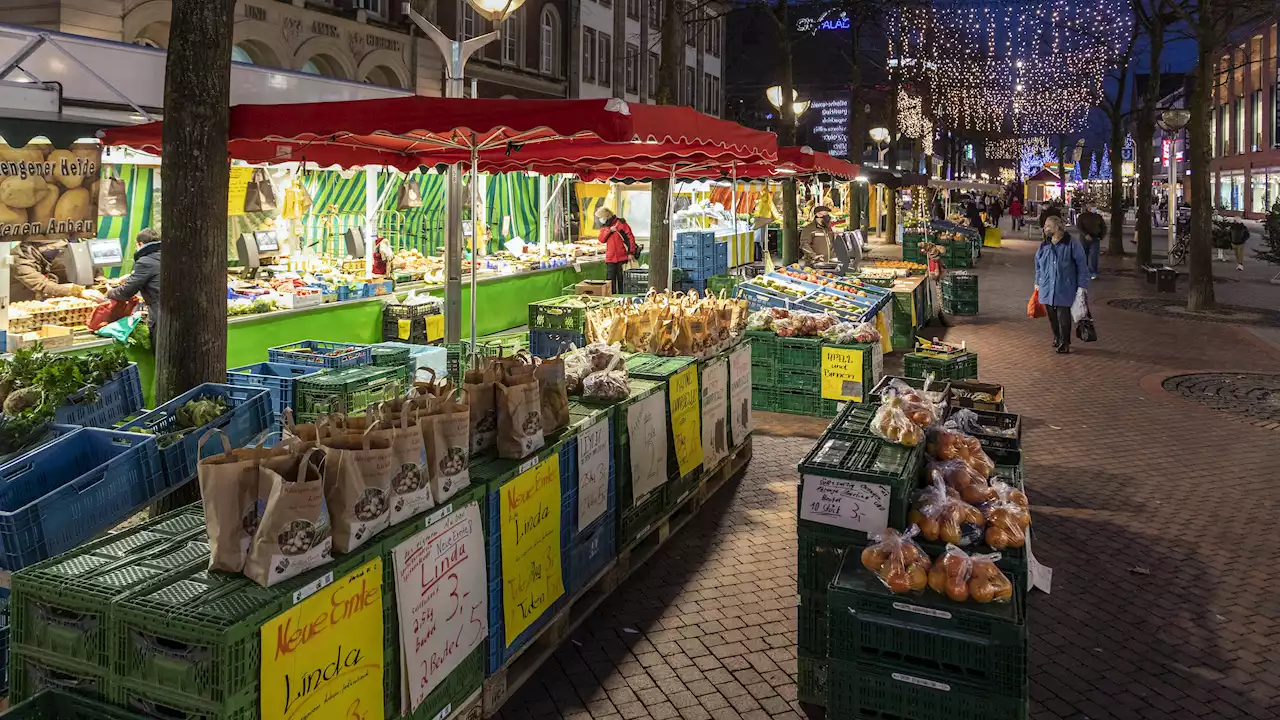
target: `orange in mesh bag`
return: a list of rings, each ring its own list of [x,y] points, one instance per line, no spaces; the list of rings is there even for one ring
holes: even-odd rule
[[[982,508],[988,525],[985,534],[986,544],[994,549],[1019,548],[1024,546],[1027,530],[1031,523],[1028,500],[1025,493],[999,480],[993,480],[991,487],[997,497]]]
[[[908,528],[905,534],[889,527],[880,535],[871,536],[878,541],[863,550],[861,556],[862,565],[874,573],[892,592],[900,594],[923,591],[927,584],[930,561],[926,553],[911,539],[919,533],[919,528],[913,525]]]
[[[1012,597],[1012,583],[995,564],[1000,555],[968,555],[955,545],[948,545],[944,554],[935,561],[928,577],[928,585],[933,591],[946,596],[957,603],[972,600],[979,603],[1008,602]]]
[[[985,479],[990,477],[995,467],[994,463],[982,448],[980,443],[975,437],[948,430],[943,430],[937,433],[936,438],[932,440],[928,448],[929,454],[938,460],[950,460],[957,459],[961,460]]]
[[[964,547],[982,542],[984,535],[984,517],[979,509],[962,500],[958,492],[948,487],[940,477],[935,477],[933,483],[919,492],[909,513],[907,521],[920,527],[920,536],[929,541],[941,541]]]

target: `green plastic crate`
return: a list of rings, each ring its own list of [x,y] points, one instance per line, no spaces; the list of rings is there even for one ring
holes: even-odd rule
[[[481,338],[476,342],[475,353],[478,358],[483,359],[514,356],[522,350],[529,350],[529,336],[527,331],[499,333]],[[446,368],[449,378],[455,379],[456,383],[460,384],[462,375],[472,366],[468,356],[472,350],[469,341],[446,345]]]
[[[189,696],[167,692],[163,689],[139,686],[130,682],[124,682],[117,690],[114,703],[148,718],[169,718],[185,720],[257,720],[261,717],[260,700],[257,696],[257,686],[253,687],[256,695],[229,706],[216,706],[194,700]]]
[[[204,540],[203,506],[197,503],[174,511],[119,533],[108,535],[13,574],[9,608],[12,618],[12,641],[45,652],[103,668],[110,667],[106,611],[113,599],[163,577],[180,567],[208,556],[208,545],[200,541],[193,548],[188,539]]]
[[[776,390],[768,388],[757,387],[753,386],[752,391],[752,410],[771,412],[778,412],[778,394]]]
[[[663,512],[668,512],[684,501],[692,494],[697,494],[702,475],[702,465],[681,478],[671,479],[663,485],[663,493],[664,497]]]
[[[828,690],[827,673],[828,662],[825,657],[808,655],[802,652],[797,655],[797,700],[802,703],[825,707],[827,703]]]
[[[384,344],[375,344],[370,346],[373,359],[373,365],[377,367],[402,366],[410,362],[410,349],[406,347],[393,346]]]
[[[834,661],[853,663],[864,661],[889,664],[908,672],[933,673],[981,687],[987,694],[1024,697],[1027,691],[1027,631],[1020,594],[1015,592],[1010,603],[955,602],[930,590],[907,595],[893,594],[855,557],[846,556],[826,598],[830,610],[828,656]]]
[[[696,363],[696,359],[689,357],[666,357],[640,353],[629,357],[626,362],[626,369],[629,377],[664,382],[679,372]]]
[[[816,369],[809,371],[803,371],[788,369],[784,369],[776,371],[775,386],[781,391],[795,391],[815,395],[821,394],[821,377]],[[754,381],[754,367],[753,369],[753,383]]]
[[[903,372],[905,376],[920,378],[930,376],[939,380],[959,380],[976,379],[978,375],[978,357],[976,353],[968,352],[945,358],[918,352],[912,352],[903,356]]]
[[[942,302],[942,309],[944,313],[957,316],[973,316],[979,314],[979,307],[977,299],[957,299],[944,296]]]
[[[603,408],[612,407],[618,421],[614,423],[613,451],[614,457],[617,508],[620,520],[634,504],[632,496],[628,434],[626,418],[627,408],[632,404],[659,392],[665,392],[666,384],[662,382],[639,379],[630,379],[630,392],[628,399],[613,405],[586,400],[581,401],[581,405],[586,408]],[[632,519],[636,524],[637,529],[652,520],[653,507],[656,506],[656,512],[660,514],[663,504],[662,492],[653,492],[651,497],[643,498],[645,507]],[[627,540],[623,536],[620,541]]]
[[[8,720],[145,720],[143,716],[130,712],[110,704],[59,690],[43,690],[12,707],[0,715]]]
[[[778,366],[780,370],[797,370],[807,372],[819,372],[821,365],[821,351],[822,341],[818,338],[788,337],[778,339],[777,343],[778,357]]]
[[[826,656],[828,637],[828,608],[825,595],[808,595],[801,593],[798,609],[797,646],[799,652],[814,656]]]
[[[845,552],[851,548],[860,554],[862,548],[866,546],[867,540],[865,533],[803,520],[798,526],[797,586],[801,596],[819,597],[825,599],[829,584],[837,575]],[[822,654],[826,652],[824,644]]]
[[[402,363],[395,367],[356,367],[327,370],[298,380],[295,387],[295,405],[299,423],[312,423],[320,415],[328,413],[339,413],[350,415],[362,414],[368,407],[384,400],[391,399],[403,394],[406,388],[400,384],[406,366]]]
[[[886,376],[881,378],[864,402],[877,405],[881,402],[884,391],[897,381],[919,391],[926,391],[926,380],[918,377]],[[953,395],[950,382],[936,379],[927,383],[927,389],[935,403],[942,405],[944,409],[951,404]]]
[[[913,487],[924,462],[924,444],[913,447],[898,445],[877,437],[841,435],[833,432],[823,436],[798,466],[801,473],[900,487]],[[865,407],[850,403],[845,412],[851,414],[866,411]]]
[[[706,287],[708,292],[714,295],[718,296],[723,289],[726,292],[728,297],[733,297],[734,291],[738,283],[738,279],[734,276],[730,275],[713,275],[707,279]]]
[[[1025,694],[1020,697],[1001,696],[943,674],[901,670],[897,668],[864,661],[853,663],[828,660],[826,677],[828,694],[827,716],[833,718],[891,718],[895,720],[996,720],[1026,720],[1028,711],[1028,701]]]
[[[777,371],[775,367],[771,364],[757,364],[753,362],[751,368],[753,388],[758,387],[769,389],[776,387]]]
[[[450,717],[474,694],[480,689],[484,681],[484,661],[486,648],[482,645],[474,650],[414,711],[406,716],[411,720],[433,720],[444,717]],[[399,692],[398,685],[395,692]]]
[[[944,274],[941,283],[941,291],[944,298],[949,296],[958,299],[970,299],[976,302],[979,296],[979,284],[977,275],[965,272],[954,272]]]
[[[106,669],[41,652],[15,643],[9,649],[10,700],[15,703],[23,702],[46,690],[63,690],[96,700],[110,702],[114,700],[114,686]]]
[[[566,295],[528,304],[529,318],[528,326],[530,330],[565,330],[585,334],[585,319],[587,310],[605,306],[614,303],[613,298],[581,295]]]
[[[824,417],[829,417],[833,418],[837,416],[843,403],[840,401],[820,399],[819,404],[819,416]]]
[[[753,365],[757,364],[774,366],[777,361],[777,344],[779,340],[777,335],[770,331],[748,330],[745,333],[746,340],[751,343],[752,361]]]
[[[779,389],[777,393],[777,411],[782,413],[813,416],[818,416],[820,412],[820,405],[821,399],[816,392],[802,391],[792,391]]]

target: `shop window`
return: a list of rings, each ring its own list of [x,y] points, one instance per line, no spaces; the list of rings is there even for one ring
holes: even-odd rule
[[[1267,209],[1267,200],[1266,191],[1267,185],[1265,172],[1261,170],[1256,170],[1251,173],[1251,193],[1249,210],[1258,213],[1264,213]]]

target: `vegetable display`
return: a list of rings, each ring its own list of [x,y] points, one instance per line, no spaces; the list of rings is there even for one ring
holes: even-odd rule
[[[0,420],[0,454],[11,454],[38,440],[54,417],[58,408],[68,403],[69,398],[76,397],[76,402],[90,404],[98,401],[97,389],[129,365],[122,346],[113,345],[101,351],[78,356],[45,353],[40,342],[14,352],[10,359],[0,359],[0,402],[3,406],[3,416]]]
[[[908,521],[920,527],[920,536],[929,541],[941,541],[963,547],[980,543],[984,538],[984,517],[982,511],[961,499],[959,493],[945,484],[939,477],[933,483],[919,492],[908,516]]]

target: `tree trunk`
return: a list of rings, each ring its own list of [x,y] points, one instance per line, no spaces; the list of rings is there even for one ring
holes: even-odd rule
[[[166,109],[162,145],[163,157],[168,159],[162,174],[162,217],[166,260],[161,267],[161,296],[156,328],[157,402],[165,402],[204,382],[225,382],[227,363],[226,281],[229,171],[227,154],[231,43],[234,0],[174,0],[171,19],[170,44],[167,55],[164,104]],[[167,498],[161,509],[183,505],[200,498],[198,485],[191,483]]]
[[[1153,10],[1152,24],[1149,34],[1149,77],[1147,90],[1138,109],[1135,161],[1137,168],[1137,205],[1135,229],[1137,244],[1137,263],[1139,267],[1151,264],[1152,246],[1152,194],[1154,151],[1152,146],[1155,130],[1155,104],[1159,101],[1161,78],[1160,64],[1163,46],[1164,23],[1160,5],[1156,4]]]
[[[1123,205],[1124,192],[1121,150],[1124,142],[1124,128],[1121,122],[1117,121],[1112,123],[1111,143],[1109,149],[1109,159],[1112,179],[1110,185],[1111,220],[1109,230],[1108,254],[1120,256],[1125,254],[1123,242],[1123,229],[1125,213]]]
[[[780,0],[778,8],[778,31],[782,50],[781,85],[782,93],[781,122],[779,137],[779,146],[791,146],[795,144],[796,128],[793,95],[794,89],[791,44],[791,27],[789,17],[789,8],[787,0]],[[800,260],[797,192],[794,177],[783,180],[783,229],[781,245],[781,253],[784,264],[792,264]]]
[[[1188,309],[1192,311],[1211,311],[1215,305],[1212,269],[1212,202],[1209,170],[1211,159],[1210,132],[1212,89],[1214,80],[1213,63],[1213,46],[1206,46],[1203,41],[1199,47],[1196,67],[1193,73],[1192,101],[1190,105],[1191,115],[1188,131],[1187,153],[1190,163],[1191,222]],[[1213,37],[1214,28],[1203,26],[1213,21],[1203,12],[1199,30],[1201,39]],[[1176,203],[1176,186],[1170,186],[1170,204]]]
[[[886,162],[890,171],[898,170],[899,152],[898,146],[900,137],[897,124],[899,78],[897,70],[892,70],[890,78],[890,112],[889,119],[887,124],[890,132],[888,151],[886,157]],[[884,195],[885,201],[886,230],[884,240],[887,245],[896,245],[898,217],[897,219],[898,190],[886,186]]]
[[[867,135],[867,119],[864,108],[866,104],[862,94],[862,70],[859,54],[859,37],[861,26],[856,21],[850,29],[851,45],[851,66],[850,83],[851,93],[848,126],[848,160],[853,164],[862,164],[863,149]],[[850,228],[861,228],[866,236],[869,236],[869,213],[863,215],[866,183],[850,185],[856,191],[857,205],[851,203]]]
[[[1060,192],[1060,200],[1065,206],[1066,202],[1066,187],[1065,158],[1066,146],[1065,135],[1059,134],[1059,146],[1058,161]]]
[[[660,105],[675,105],[678,100],[678,85],[684,63],[684,23],[682,3],[678,0],[663,0],[664,17],[661,42],[661,56],[655,102]],[[651,181],[651,205],[649,259],[649,286],[661,291],[668,289],[668,279],[671,269],[671,228],[668,207],[670,194],[673,190],[669,178]]]

